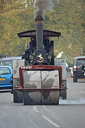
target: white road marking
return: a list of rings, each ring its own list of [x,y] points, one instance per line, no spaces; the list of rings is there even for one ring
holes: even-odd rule
[[[51,112],[50,111],[49,108],[48,110],[44,104],[43,107],[47,112]]]
[[[56,127],[59,128],[60,126],[55,123],[51,120],[45,116],[41,116],[48,121],[50,123]]]
[[[35,112],[39,113],[39,111],[38,111],[36,106],[35,106],[32,108],[36,111]]]

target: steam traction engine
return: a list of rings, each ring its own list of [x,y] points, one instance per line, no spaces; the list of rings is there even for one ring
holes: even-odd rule
[[[18,61],[14,61],[13,64],[13,97],[14,103],[24,103],[24,105],[43,104],[59,104],[59,98],[60,92],[64,92],[63,94],[65,98],[66,96],[66,86],[62,85],[63,81],[62,80],[62,67],[60,66],[55,66],[54,63],[54,42],[49,40],[49,37],[58,37],[62,34],[61,33],[52,31],[44,30],[43,31],[43,26],[42,19],[38,17],[39,18],[35,19],[36,23],[36,30],[29,31],[18,33],[19,38],[24,37],[30,37],[31,39],[30,43],[25,52],[25,53],[22,58],[24,59]]]

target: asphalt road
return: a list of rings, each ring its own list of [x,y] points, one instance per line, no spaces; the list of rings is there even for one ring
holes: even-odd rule
[[[85,128],[85,80],[78,80],[78,82],[77,83],[73,83],[71,78],[69,79],[67,79],[68,90],[67,92],[68,96],[67,100],[64,100],[60,99],[60,103],[57,107],[57,105],[33,105],[23,106],[23,104],[21,103],[13,103],[12,96],[13,95],[9,92],[6,92],[0,93],[0,128]]]

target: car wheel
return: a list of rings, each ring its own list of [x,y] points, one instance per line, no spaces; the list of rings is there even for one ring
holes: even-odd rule
[[[19,90],[15,89],[13,91],[13,102],[16,103],[23,103],[23,92]]]
[[[61,90],[59,96],[61,98],[64,100],[67,99],[67,90]]]
[[[77,77],[75,76],[73,76],[73,82],[77,82]]]

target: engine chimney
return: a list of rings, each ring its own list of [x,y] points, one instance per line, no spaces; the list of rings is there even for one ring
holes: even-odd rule
[[[37,48],[35,52],[35,60],[33,64],[36,65],[40,64],[39,65],[45,64],[43,65],[47,65],[46,58],[46,50],[43,49],[43,22],[44,20],[42,16],[40,15],[39,15],[35,17],[36,27],[36,46]]]
[[[43,49],[43,20],[44,20],[42,16],[40,15],[39,15],[35,17],[36,27],[36,42],[37,50],[42,49]]]

